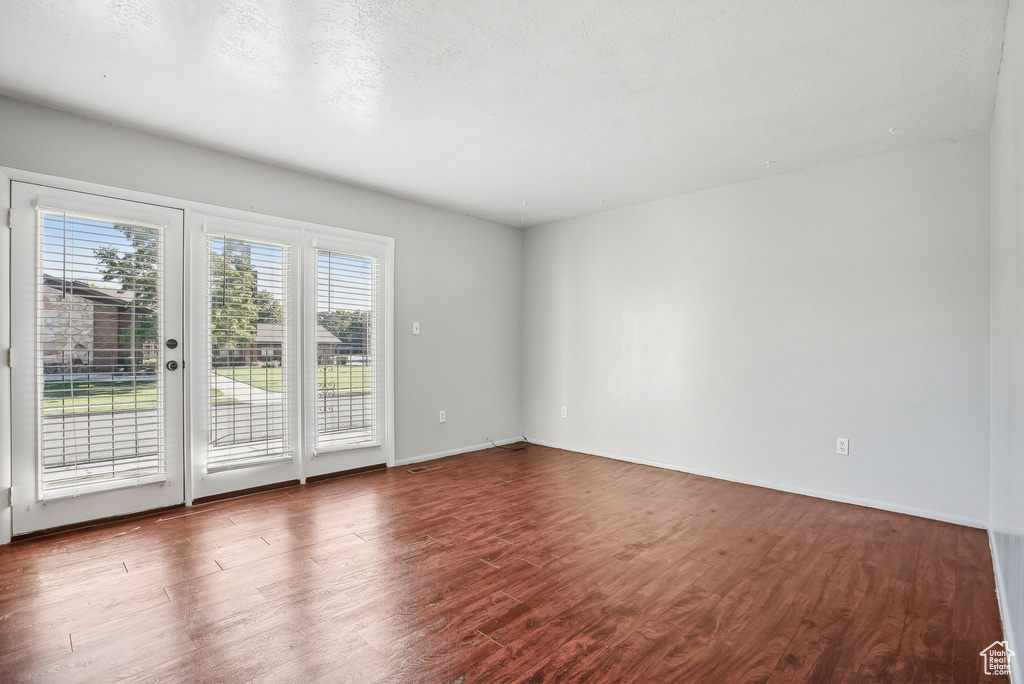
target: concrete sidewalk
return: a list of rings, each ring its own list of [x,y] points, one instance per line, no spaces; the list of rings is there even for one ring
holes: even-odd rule
[[[257,404],[278,403],[282,401],[283,394],[278,392],[271,392],[227,377],[213,372],[211,387],[223,393],[223,395],[237,402]]]

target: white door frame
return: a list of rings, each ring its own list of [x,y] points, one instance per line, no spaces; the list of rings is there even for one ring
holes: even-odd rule
[[[10,542],[13,528],[11,499],[12,485],[12,406],[11,369],[8,365],[7,352],[11,348],[10,327],[11,279],[9,266],[11,262],[10,242],[11,232],[7,223],[11,204],[10,190],[11,186],[11,178],[0,169],[0,205],[4,210],[2,218],[3,225],[0,229],[0,262],[4,267],[6,275],[0,278],[0,354],[4,356],[0,360],[0,496],[0,545]]]
[[[394,392],[394,266],[395,238],[368,232],[373,227],[361,225],[332,226],[267,215],[205,203],[13,168],[0,166],[0,178],[4,187],[0,196],[4,201],[3,206],[10,208],[9,190],[11,181],[21,181],[81,192],[113,196],[117,198],[180,208],[185,212],[186,238],[184,270],[186,281],[194,276],[190,257],[189,226],[195,213],[293,228],[305,232],[325,232],[340,239],[346,238],[385,246],[385,346],[384,355],[386,406],[381,433],[385,441],[382,448],[388,467],[395,467]],[[9,316],[10,294],[9,282],[5,280],[0,286],[0,355],[9,344],[10,323]],[[9,440],[0,439],[0,495],[11,486],[11,457],[13,446]],[[0,391],[7,400],[8,410],[0,410],[0,427],[8,427],[4,434],[10,435],[10,374],[4,359],[0,359]],[[7,504],[7,495],[0,498],[0,545],[11,540],[11,509]],[[190,418],[192,411],[190,399],[191,384],[186,373],[185,422],[186,435],[191,434]],[[5,265],[10,263],[9,230],[0,235],[0,258]],[[186,296],[184,329],[186,341],[191,339],[190,320],[190,304]],[[191,505],[194,498],[190,478],[185,478],[185,505]],[[191,472],[192,462],[190,443],[186,438],[185,459],[186,472]],[[306,475],[303,469],[300,479],[304,483]],[[338,223],[346,221],[342,215]]]

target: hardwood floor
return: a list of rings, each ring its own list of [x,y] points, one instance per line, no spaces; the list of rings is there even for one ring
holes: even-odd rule
[[[416,475],[398,467],[0,546],[0,681],[111,682],[367,682],[640,681],[644,682],[1001,681],[984,675],[979,651],[1002,636],[985,531],[531,445],[521,452],[493,449],[437,461],[445,467]]]

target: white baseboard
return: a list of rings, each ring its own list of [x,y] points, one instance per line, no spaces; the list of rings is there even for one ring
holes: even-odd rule
[[[434,453],[396,459],[396,467],[465,453],[493,448],[491,442],[474,445]],[[493,440],[494,445],[501,446],[521,441],[524,439],[520,436],[498,440]]]
[[[818,498],[868,507],[982,529],[988,529],[987,521],[884,502],[858,498],[827,492],[749,478],[744,478],[717,472],[693,469],[673,464],[630,457],[601,451],[581,449],[528,437],[531,443],[558,449],[597,456],[722,480],[740,483]]]
[[[1000,564],[996,561],[999,557],[996,540],[991,528],[988,532],[989,543],[993,564],[997,598],[1004,633],[1003,638],[1007,643],[1010,649],[1019,655],[1009,658],[1011,684],[1024,684],[1024,676],[1021,669],[1022,653],[1024,653],[1024,646],[1016,642],[1010,617],[1007,612],[1007,604],[1005,587]]]

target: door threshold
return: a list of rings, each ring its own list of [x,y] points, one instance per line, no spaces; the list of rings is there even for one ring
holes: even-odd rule
[[[70,531],[77,531],[90,528],[108,526],[128,520],[145,517],[185,508],[185,503],[141,511],[74,523],[13,535],[11,539],[12,543],[54,535]]]
[[[245,496],[273,490],[300,485],[299,479],[294,479],[285,481],[238,490],[217,494],[200,497],[193,500],[193,505],[200,505],[217,501]]]
[[[310,484],[327,480],[380,470],[387,470],[387,463],[381,463],[342,471],[312,476],[306,478],[306,483]]]
[[[186,506],[184,503],[152,509],[63,525],[11,536],[11,542],[25,541],[67,532],[107,526],[133,519],[142,518],[223,500],[247,496],[273,490],[302,485],[299,480],[290,480],[261,486],[198,498],[194,500],[192,506]],[[309,477],[306,484],[310,484],[364,473],[387,469],[387,464],[377,464],[368,466]]]

